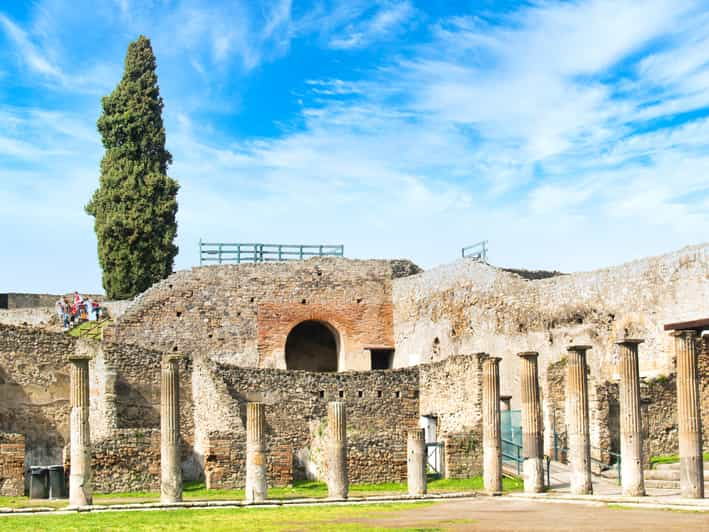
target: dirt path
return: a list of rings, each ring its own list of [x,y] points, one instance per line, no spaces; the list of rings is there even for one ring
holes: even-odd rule
[[[497,498],[480,497],[475,500],[450,501],[438,503],[428,507],[401,511],[389,517],[381,517],[348,521],[389,528],[412,527],[425,529],[499,531],[564,531],[582,532],[621,531],[690,531],[694,532],[709,531],[709,514],[658,510],[609,508],[604,505],[568,504]]]

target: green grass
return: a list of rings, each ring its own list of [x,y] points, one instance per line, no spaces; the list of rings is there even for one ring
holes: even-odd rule
[[[312,481],[296,481],[292,487],[269,487],[268,492],[269,499],[320,498],[327,498],[327,487],[324,482]],[[183,490],[184,501],[213,500],[244,500],[244,489],[207,490],[203,482],[185,482]],[[430,477],[428,483],[428,493],[441,493],[475,491],[481,491],[483,487],[483,477],[474,477],[466,479],[438,479]],[[125,492],[109,494],[94,494],[94,505],[104,505],[127,503],[159,502],[159,492]],[[350,494],[354,497],[385,495],[400,495],[406,493],[407,487],[405,483],[382,483],[378,484],[354,484],[350,486]],[[30,500],[26,497],[0,497],[0,507],[20,508],[27,507],[47,507],[58,508],[67,506],[67,501]],[[514,491],[523,489],[523,480],[503,478],[503,490]]]
[[[661,464],[665,464],[678,463],[680,459],[678,454],[674,454],[672,455],[666,455],[654,456],[650,458],[650,465]],[[709,461],[709,452],[705,452],[703,455],[703,459],[705,462]]]
[[[109,319],[104,319],[99,321],[87,321],[73,327],[66,333],[70,336],[100,340],[103,328],[104,328],[112,321]]]
[[[29,530],[50,530],[54,531],[85,530],[137,531],[174,530],[244,531],[265,532],[287,530],[332,530],[343,531],[366,530],[385,530],[380,527],[368,526],[367,522],[357,522],[361,519],[395,517],[398,512],[429,506],[431,502],[391,504],[339,506],[215,509],[155,511],[86,513],[62,515],[14,516],[0,518],[0,530],[24,531]],[[416,530],[413,528],[397,528],[397,530]]]
[[[269,487],[267,496],[271,499],[320,498],[327,497],[327,487],[324,482],[314,481],[296,481],[292,487]],[[183,489],[183,500],[240,500],[244,498],[244,489],[207,490],[202,482],[186,482]],[[430,478],[428,482],[428,493],[440,493],[466,491],[479,491],[483,489],[483,477],[473,477],[468,479],[440,479]],[[407,483],[380,483],[378,484],[356,484],[350,485],[349,490],[351,496],[367,496],[404,494],[407,490]],[[96,494],[93,499],[96,504],[103,504],[123,499],[159,500],[158,492],[130,492],[132,493]],[[523,489],[523,480],[503,478],[503,488],[507,491],[514,491]]]

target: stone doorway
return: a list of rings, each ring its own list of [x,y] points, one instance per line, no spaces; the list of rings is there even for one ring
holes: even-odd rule
[[[290,370],[303,370],[321,372],[336,372],[338,368],[339,338],[336,330],[328,324],[314,320],[307,320],[294,327],[288,335],[285,349],[286,367]]]

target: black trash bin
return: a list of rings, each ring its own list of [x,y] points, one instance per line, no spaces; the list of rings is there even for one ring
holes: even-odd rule
[[[30,469],[30,499],[48,499],[48,467],[32,466]]]
[[[49,499],[62,499],[67,497],[65,473],[64,467],[61,465],[53,465],[48,467],[49,473]]]

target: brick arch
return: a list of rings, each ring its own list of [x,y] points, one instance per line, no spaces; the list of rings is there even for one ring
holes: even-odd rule
[[[286,365],[287,369],[297,369],[313,371],[337,372],[340,366],[340,348],[341,344],[340,335],[336,327],[327,321],[319,319],[307,319],[298,323],[291,329],[286,337],[284,348]]]
[[[302,322],[311,321],[325,323],[334,332],[337,339],[338,365],[338,370],[345,368],[344,361],[347,353],[353,347],[351,338],[353,326],[352,317],[348,317],[347,313],[340,313],[331,308],[298,304],[283,304],[279,305],[259,305],[258,340],[259,366],[287,369],[286,356],[286,346],[287,338],[291,331]]]

